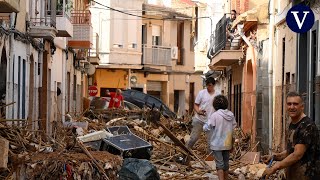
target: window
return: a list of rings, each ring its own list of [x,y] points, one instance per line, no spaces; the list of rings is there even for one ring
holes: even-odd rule
[[[184,38],[184,22],[182,21],[177,23],[177,42],[178,52],[178,56],[177,65],[183,65],[184,63],[184,40],[183,42]]]
[[[142,25],[142,44],[147,44],[147,25]]]
[[[77,100],[76,99],[77,96],[76,95],[77,91],[76,93],[77,85],[77,77],[78,76],[74,75],[73,82],[73,100]]]
[[[152,36],[152,45],[156,46],[157,44],[159,47],[160,43],[160,36]]]
[[[236,84],[238,85],[234,85],[234,96],[233,94],[234,101],[234,105],[233,110],[235,117],[237,123],[240,128],[242,124],[241,119],[241,113],[242,115],[241,111],[242,99],[241,88],[242,90],[241,84]]]
[[[291,76],[291,83],[294,84],[295,82],[295,74],[294,72]]]
[[[18,114],[17,118],[20,119],[20,111],[21,107],[20,109],[21,102],[21,98],[20,100],[21,96],[21,56],[18,56],[18,68],[17,66],[18,70],[18,85],[17,83],[18,87],[18,101],[17,106],[18,106],[17,110],[18,108],[17,113]]]
[[[198,26],[199,20],[198,22],[199,13],[197,5],[195,8],[196,21],[195,19],[195,32],[194,37],[196,41],[198,38],[198,28],[199,24]]]
[[[161,27],[156,25],[152,25],[152,45],[161,45]]]
[[[194,52],[194,42],[196,41],[194,41],[196,37],[195,34],[196,36],[195,32],[193,32],[192,24],[190,24],[190,35],[191,33],[190,40],[190,51],[193,52]]]
[[[25,119],[26,117],[26,74],[27,76],[26,71],[26,61],[27,60],[23,59],[22,66],[22,79],[23,77],[22,82],[22,119]]]

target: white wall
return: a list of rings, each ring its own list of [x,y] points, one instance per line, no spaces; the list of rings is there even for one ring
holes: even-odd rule
[[[91,8],[92,16],[92,20],[93,32],[99,33],[100,39],[100,64],[141,64],[141,44],[142,22],[141,18],[128,15],[119,12],[107,10],[103,9]],[[132,9],[137,10],[142,10],[142,0],[137,0],[127,1],[124,4],[123,1],[114,0],[108,1],[99,0],[98,2],[102,4],[119,10],[124,11]],[[129,13],[135,14],[141,16],[143,11],[134,11]],[[104,8],[106,7],[95,4],[95,7]]]
[[[202,18],[198,19],[198,38],[196,42],[195,51],[195,70],[198,71],[202,71],[206,72],[209,70],[208,66],[210,62],[210,61],[207,57],[207,53],[210,47],[210,41],[211,31],[214,33],[217,22],[222,18],[224,14],[224,10],[222,9],[228,4],[224,4],[224,0],[213,1],[209,0],[204,0],[200,2],[202,3],[198,3],[199,15],[199,17],[211,17],[209,18]],[[211,24],[213,28],[211,30]],[[212,19],[212,25],[211,21]]]

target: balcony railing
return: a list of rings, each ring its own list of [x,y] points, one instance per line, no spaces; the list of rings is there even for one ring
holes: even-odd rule
[[[239,46],[240,38],[231,38],[227,37],[227,33],[226,29],[227,25],[227,19],[225,14],[219,21],[216,25],[215,33],[214,38],[214,54],[218,53],[221,50],[226,50],[231,49],[235,50],[239,49]]]
[[[43,6],[38,7],[37,10],[42,12],[43,9],[43,13],[34,14],[34,16],[32,12],[32,16],[30,13],[30,21],[27,22],[27,26],[29,35],[35,38],[41,38],[52,39],[56,37],[58,32],[57,29],[56,8],[56,0],[42,0],[44,1]]]
[[[50,17],[36,18],[31,18],[30,20],[31,22],[30,21],[30,26],[41,26],[52,27],[56,28],[56,22],[53,18],[49,16]]]
[[[80,47],[85,48],[90,48],[92,47],[93,35],[93,28],[91,25],[91,15],[90,11],[86,10],[82,11],[78,10],[79,11],[73,11],[71,14],[73,15],[71,16],[73,27],[73,37],[69,39],[70,45],[75,47],[76,45],[79,49]]]
[[[143,59],[143,64],[156,65],[161,65],[172,66],[171,59],[171,47],[156,46],[148,47],[147,45],[143,45],[143,54],[142,61]]]
[[[73,11],[71,12],[72,22],[74,24],[82,24],[91,25],[91,12],[89,10],[85,10],[81,11],[82,10],[76,10],[78,11]]]

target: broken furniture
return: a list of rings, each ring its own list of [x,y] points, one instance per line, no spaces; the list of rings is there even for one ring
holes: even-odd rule
[[[113,134],[113,136],[108,138],[103,138],[102,143],[100,150],[105,150],[111,153],[116,155],[120,155],[124,158],[129,158],[129,157],[133,158],[144,159],[150,159],[151,155],[152,148],[153,148],[151,144],[139,137],[132,133],[128,127],[126,126],[115,126],[107,128],[108,131]]]
[[[152,148],[153,148],[151,144],[139,137],[132,133],[128,127],[126,126],[114,126],[106,128],[107,132],[112,134],[112,136],[105,136],[104,138],[98,139],[100,140],[95,139],[92,141],[83,143],[87,146],[89,146],[94,149],[97,150],[103,151],[107,151],[113,154],[122,156],[123,158],[127,158],[132,157],[130,158],[146,159],[150,159],[151,155]],[[86,135],[89,136],[90,134]]]

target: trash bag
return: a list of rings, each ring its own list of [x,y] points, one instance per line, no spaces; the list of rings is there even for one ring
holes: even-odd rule
[[[125,158],[127,159],[124,159],[123,165],[119,172],[119,180],[160,180],[160,177],[157,171],[156,167],[147,160],[143,159],[129,158]]]

